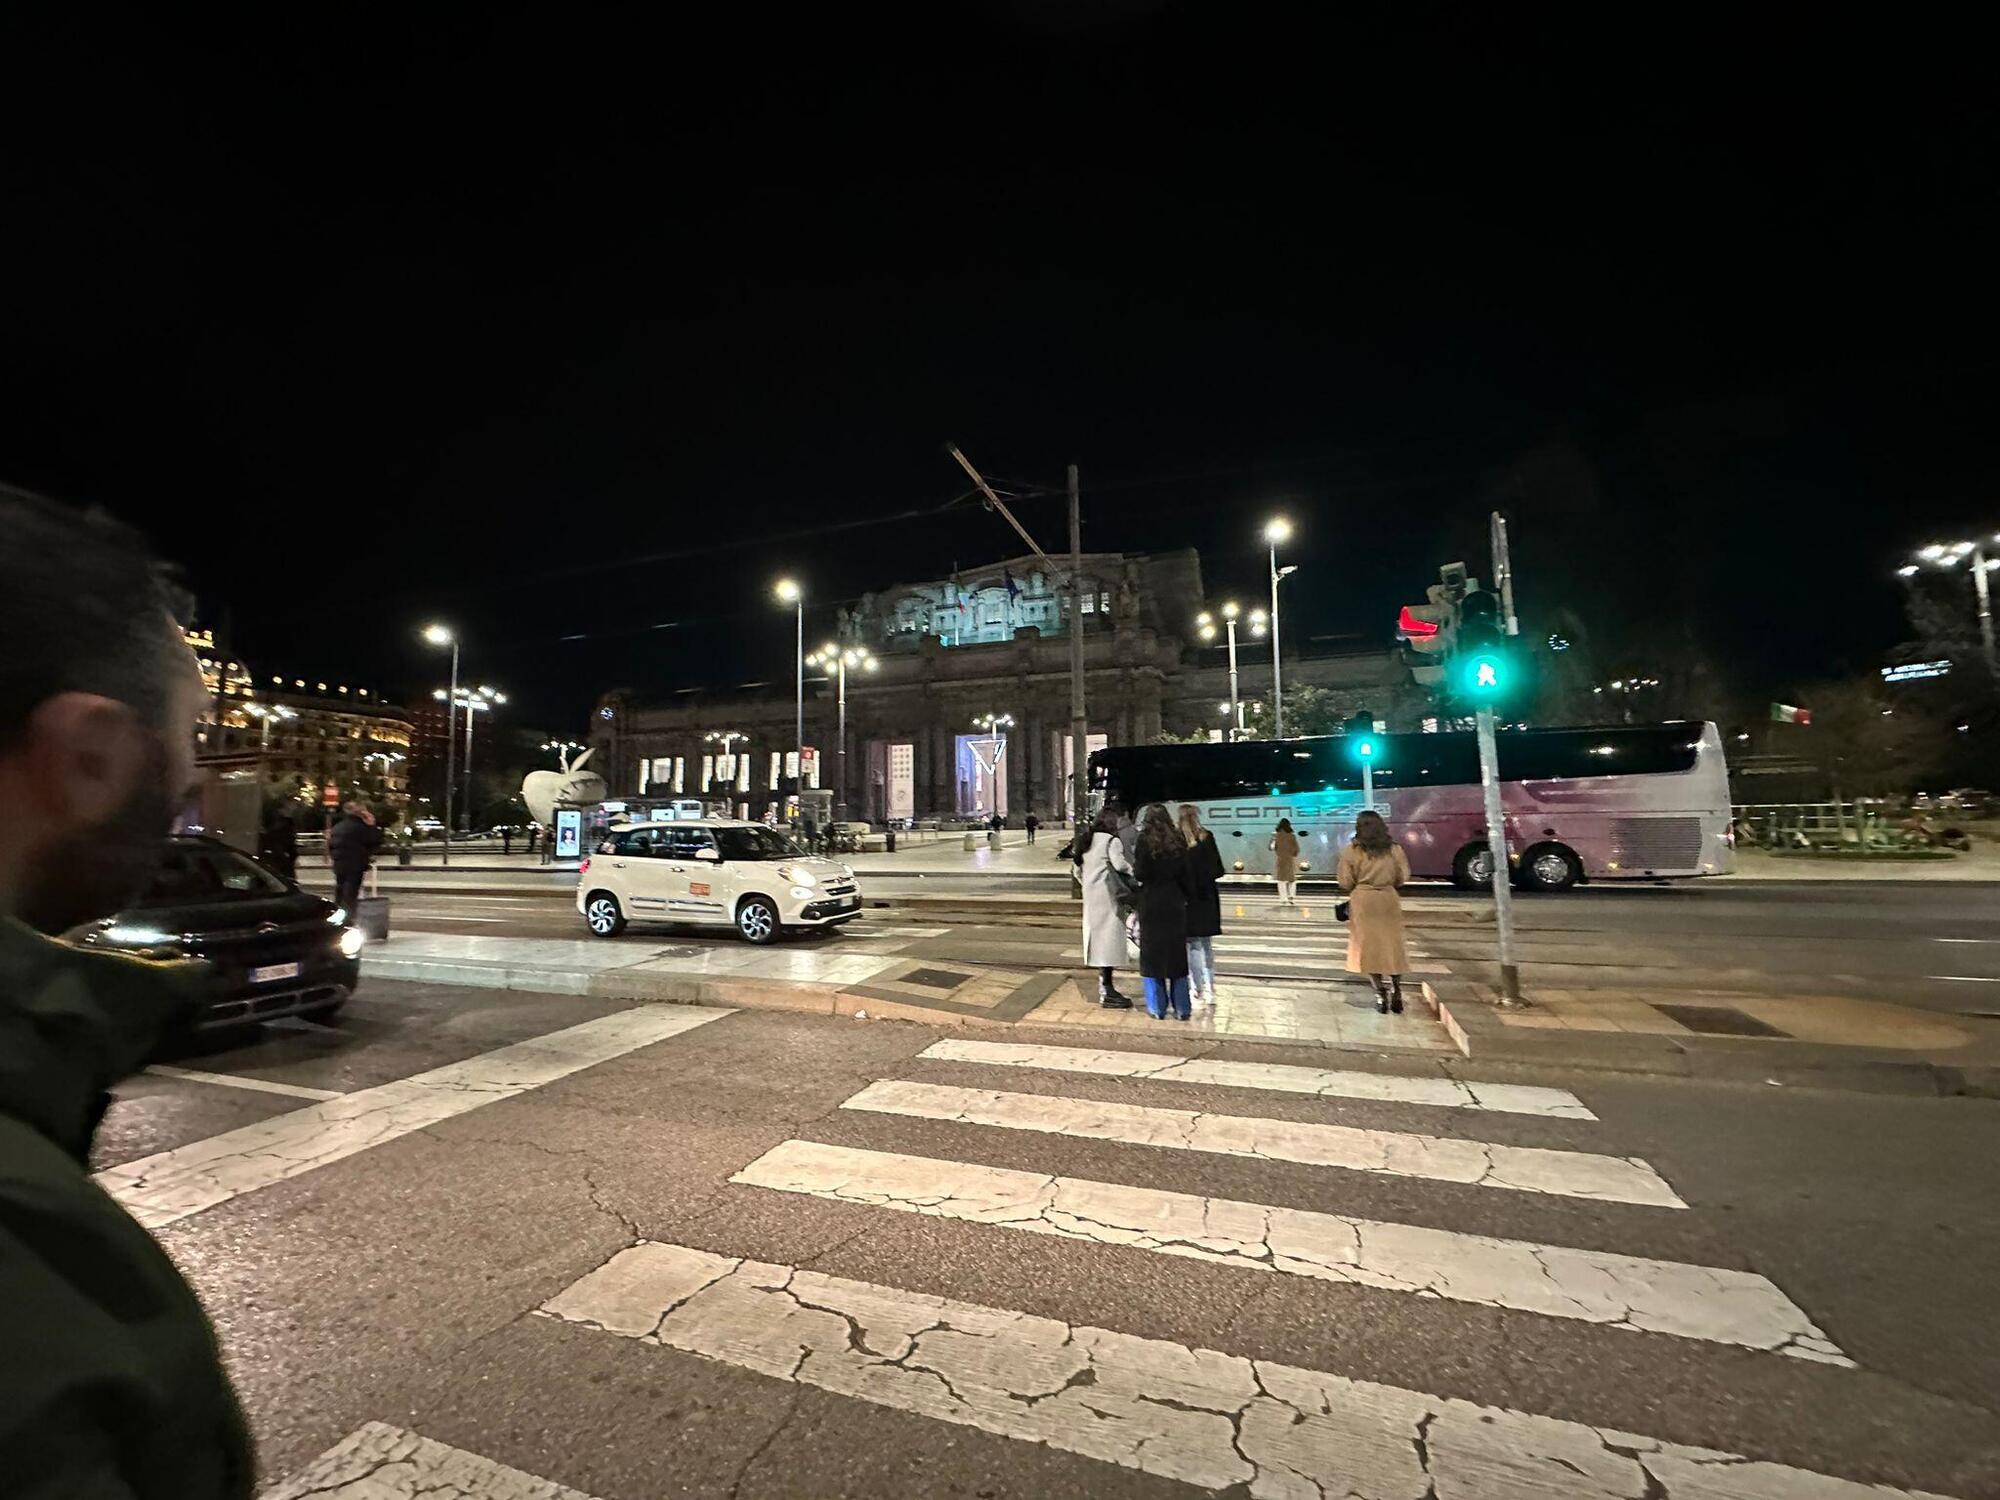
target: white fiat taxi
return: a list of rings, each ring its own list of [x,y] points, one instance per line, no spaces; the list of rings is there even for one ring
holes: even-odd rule
[[[630,923],[728,925],[754,944],[770,943],[784,930],[834,927],[861,915],[860,893],[852,870],[844,864],[807,855],[789,836],[759,823],[711,819],[612,826],[594,853],[580,863],[577,906],[592,934],[615,937]]]

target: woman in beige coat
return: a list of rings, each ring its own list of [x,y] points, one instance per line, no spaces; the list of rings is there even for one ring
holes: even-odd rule
[[[1355,836],[1340,857],[1337,875],[1339,887],[1350,899],[1350,932],[1346,968],[1351,972],[1368,974],[1377,994],[1377,1009],[1381,1013],[1404,1011],[1399,975],[1408,968],[1399,888],[1411,878],[1406,852],[1392,839],[1380,814],[1371,810],[1358,815]]]
[[[1270,846],[1274,854],[1274,876],[1281,905],[1296,905],[1296,891],[1300,854],[1300,844],[1288,818],[1280,818]]]

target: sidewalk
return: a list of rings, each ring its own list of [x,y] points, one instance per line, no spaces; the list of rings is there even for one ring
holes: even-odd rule
[[[1725,882],[1808,881],[1903,881],[2000,882],[2000,848],[1979,840],[1969,852],[1955,854],[1951,859],[1904,861],[1892,859],[1828,858],[1773,854],[1762,849],[1740,848],[1735,852],[1735,870],[1721,879]]]
[[[1503,1008],[1488,965],[1479,966],[1487,978],[1459,978],[1424,983],[1425,1000],[1462,1054],[1469,1058],[1561,1068],[1584,1068],[1893,1093],[2000,1099],[2000,1025],[1851,996],[1657,986],[1588,988],[1528,988],[1528,1004]]]
[[[829,1015],[975,1027],[1052,1027],[1090,1031],[1107,1038],[1172,1029],[1173,1034],[1314,1046],[1409,1049],[1448,1055],[1453,1049],[1440,1023],[1424,1013],[1412,987],[1409,1014],[1379,1016],[1365,982],[1312,983],[1234,979],[1223,983],[1216,1008],[1185,1024],[1154,1021],[1139,1004],[1131,1011],[1107,1011],[1096,1003],[1094,978],[1079,969],[977,964],[900,956],[911,943],[941,929],[904,927],[844,934],[839,948],[797,946],[721,948],[688,944],[552,940],[419,933],[396,937],[364,953],[364,978],[660,1002],[782,1009]]]

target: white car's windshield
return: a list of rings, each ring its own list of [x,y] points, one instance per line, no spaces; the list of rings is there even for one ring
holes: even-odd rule
[[[719,852],[725,861],[763,861],[805,857],[805,851],[785,835],[764,827],[728,827],[714,829]]]

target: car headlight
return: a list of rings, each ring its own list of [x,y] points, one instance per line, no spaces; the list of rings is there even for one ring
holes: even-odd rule
[[[178,944],[178,935],[145,925],[114,922],[101,930],[100,941],[110,945],[129,948],[146,948]]]
[[[358,958],[362,952],[366,941],[366,934],[358,928],[347,928],[340,933],[338,943],[341,953],[348,958]]]

